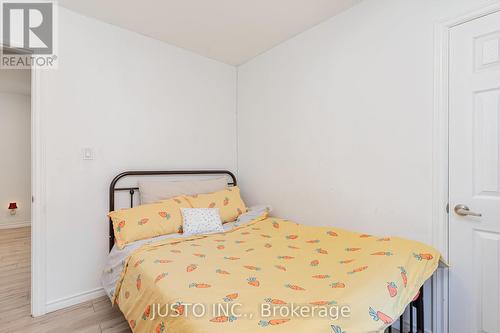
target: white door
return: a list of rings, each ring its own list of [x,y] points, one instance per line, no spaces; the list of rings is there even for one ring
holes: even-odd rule
[[[449,168],[450,212],[449,217],[450,245],[450,315],[450,333],[500,333],[500,11],[452,28],[450,38],[450,112],[449,116],[450,143]],[[475,213],[483,216],[466,215]]]

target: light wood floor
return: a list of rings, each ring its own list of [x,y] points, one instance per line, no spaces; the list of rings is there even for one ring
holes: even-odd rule
[[[10,229],[0,230],[0,333],[16,333],[20,332],[47,333],[108,333],[131,332],[123,316],[117,308],[111,308],[110,301],[105,297],[84,303],[40,317],[34,318],[30,317],[30,228]]]

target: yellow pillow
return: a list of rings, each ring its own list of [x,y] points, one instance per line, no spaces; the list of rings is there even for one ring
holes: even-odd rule
[[[123,249],[126,244],[139,240],[145,239],[167,234],[182,232],[182,217],[180,208],[191,208],[190,203],[182,196],[162,201],[158,203],[142,205],[132,208],[110,212],[108,215],[111,219],[113,224],[116,243],[119,249]]]
[[[229,187],[224,190],[208,194],[188,195],[185,196],[193,208],[219,208],[220,215],[223,223],[236,220],[239,216],[247,211],[245,204],[241,198],[239,189],[236,185],[235,187]]]

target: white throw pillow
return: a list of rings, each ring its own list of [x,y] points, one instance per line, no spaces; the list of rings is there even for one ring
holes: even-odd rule
[[[180,208],[183,216],[183,231],[184,235],[193,235],[220,232],[224,231],[218,208]]]

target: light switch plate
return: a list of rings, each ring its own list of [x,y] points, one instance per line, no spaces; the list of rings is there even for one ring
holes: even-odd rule
[[[94,151],[92,148],[90,148],[87,147],[82,149],[82,156],[83,160],[94,160],[95,156]]]

